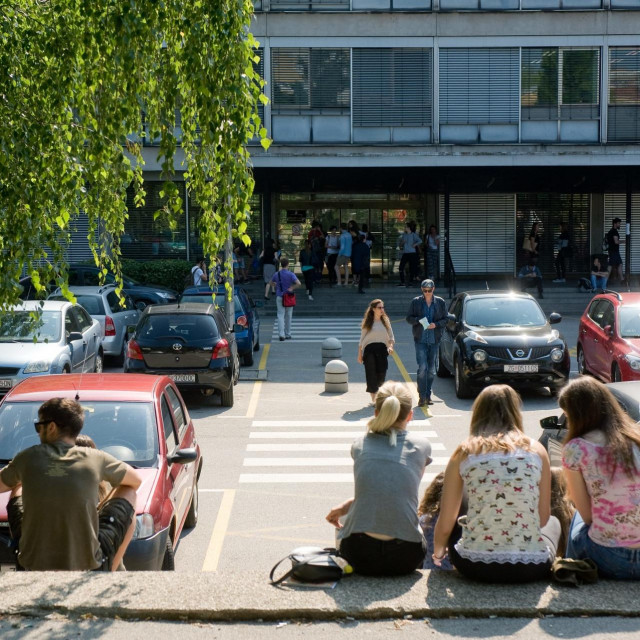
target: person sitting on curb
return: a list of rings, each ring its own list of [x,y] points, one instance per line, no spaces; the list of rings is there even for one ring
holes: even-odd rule
[[[102,451],[76,445],[75,441],[84,424],[84,410],[77,401],[64,398],[52,398],[40,406],[35,427],[41,443],[19,452],[11,462],[0,471],[0,493],[12,491],[7,508],[9,524],[12,532],[21,531],[19,565],[29,571],[48,570],[72,571],[83,570],[116,571],[134,533],[136,493],[142,481],[133,468]],[[98,511],[99,486],[104,479],[116,489]]]
[[[543,295],[542,274],[537,266],[535,258],[530,258],[527,264],[521,268],[518,274],[518,278],[521,284],[521,291],[524,292],[529,288],[536,287],[538,291],[539,298],[543,299]]]

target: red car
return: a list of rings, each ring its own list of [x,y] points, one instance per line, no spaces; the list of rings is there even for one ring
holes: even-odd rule
[[[39,443],[38,434],[32,429],[40,404],[53,397],[78,398],[85,410],[85,421],[82,433],[91,436],[99,448],[134,467],[143,480],[137,493],[136,526],[134,537],[125,554],[124,561],[127,570],[174,570],[174,551],[183,527],[194,527],[198,517],[198,479],[203,465],[191,418],[176,385],[166,376],[109,373],[99,374],[40,376],[26,379],[8,392],[0,405],[0,468],[6,465],[19,451]],[[0,570],[15,566],[13,553],[8,546],[8,528],[6,508],[9,492],[0,495]]]
[[[592,299],[581,318],[578,332],[577,353],[578,370],[582,374],[590,373],[606,382],[616,382],[634,380],[640,380],[640,293],[621,293],[605,291]]]

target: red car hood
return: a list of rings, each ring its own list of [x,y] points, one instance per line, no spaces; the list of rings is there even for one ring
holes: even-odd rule
[[[636,338],[623,338],[624,341],[634,355],[640,355],[640,339]]]

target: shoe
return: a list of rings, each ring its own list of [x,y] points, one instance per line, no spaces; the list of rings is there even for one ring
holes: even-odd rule
[[[283,337],[279,337],[280,342],[281,341],[285,341],[285,338]]]
[[[265,301],[269,301],[270,299],[270,297],[268,296],[264,296]]]
[[[308,299],[311,301],[315,300],[314,299],[312,295],[310,294],[309,293]]]
[[[427,400],[424,398],[419,396],[418,407],[423,407],[427,404]]]
[[[291,340],[292,338],[292,336],[290,335],[288,336],[286,336],[285,339],[287,340]]]
[[[564,278],[558,278],[553,280],[553,283],[565,283],[566,281],[566,279]]]
[[[426,404],[429,405],[433,405],[434,403],[430,397],[426,399]]]

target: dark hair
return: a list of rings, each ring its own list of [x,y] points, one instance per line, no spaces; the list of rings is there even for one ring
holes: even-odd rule
[[[536,231],[536,226],[539,226],[539,221],[536,221],[532,223],[532,225],[530,235],[535,235]]]
[[[281,268],[285,268],[288,266],[289,262],[288,258],[284,257],[281,257],[280,260],[280,264]]]
[[[415,232],[416,230],[416,225],[415,221],[409,221],[404,225],[407,226],[410,230],[411,232]]]
[[[432,226],[431,224],[428,231],[429,235],[431,231],[433,228],[436,232],[437,233],[438,231],[436,225],[432,224]]]
[[[81,434],[76,437],[75,444],[77,446],[87,447],[89,448],[98,449],[93,439],[89,435]]]
[[[337,230],[337,229],[336,225],[331,225],[329,229],[330,231]]]
[[[343,222],[341,222],[340,225],[340,229],[343,230],[347,230],[347,224]]]
[[[68,398],[52,398],[41,405],[38,412],[40,422],[55,422],[61,434],[67,437],[76,438],[82,429],[84,421],[84,410],[80,404],[76,401]]]
[[[439,472],[426,489],[418,508],[418,516],[426,515],[432,517],[439,515],[442,492],[444,484],[444,472]]]
[[[318,226],[319,226],[319,222],[317,220],[313,220],[311,223],[311,227],[314,228]]]

